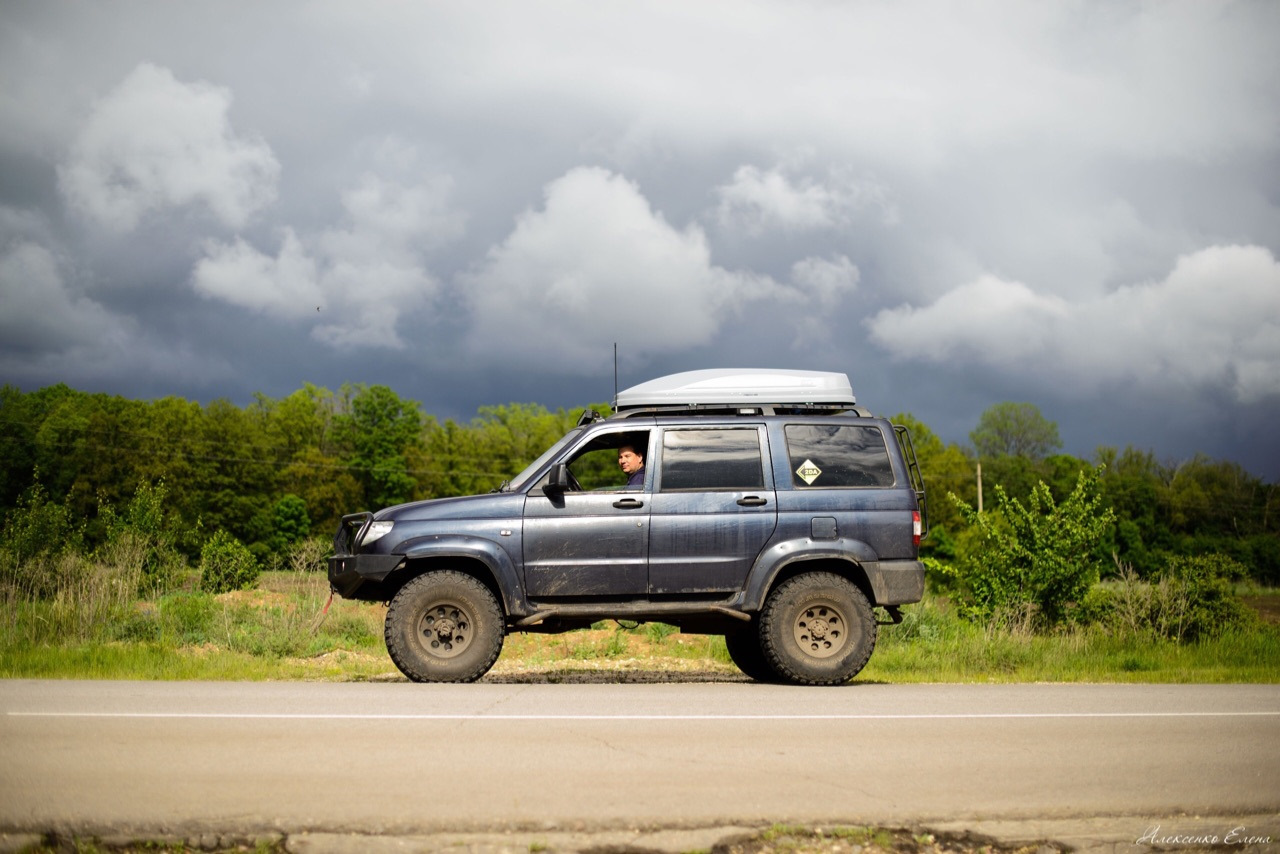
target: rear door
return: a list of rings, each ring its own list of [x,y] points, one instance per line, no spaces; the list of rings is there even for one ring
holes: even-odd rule
[[[663,429],[655,448],[659,456],[650,515],[649,590],[652,595],[732,592],[741,589],[757,556],[771,536],[777,523],[777,508],[764,424],[746,424],[727,427],[674,426]]]

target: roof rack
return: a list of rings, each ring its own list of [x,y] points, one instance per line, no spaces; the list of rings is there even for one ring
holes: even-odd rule
[[[858,407],[847,375],[842,373],[792,370],[746,369],[713,369],[680,373],[661,377],[619,392],[614,403],[615,417],[621,418],[657,414],[722,415],[825,414],[842,413],[852,411],[859,415],[868,415]]]
[[[871,412],[856,406],[835,407],[829,406],[800,406],[796,405],[776,406],[771,405],[743,407],[669,405],[665,406],[630,409],[613,414],[611,418],[617,420],[647,416],[738,416],[742,417],[780,415],[853,415],[859,417],[871,417]]]

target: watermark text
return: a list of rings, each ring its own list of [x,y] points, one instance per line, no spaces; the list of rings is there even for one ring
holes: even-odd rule
[[[1166,846],[1242,846],[1272,844],[1273,839],[1271,835],[1248,830],[1245,826],[1236,826],[1224,832],[1215,832],[1198,830],[1190,832],[1164,831],[1160,825],[1152,825],[1135,842],[1135,844]]]

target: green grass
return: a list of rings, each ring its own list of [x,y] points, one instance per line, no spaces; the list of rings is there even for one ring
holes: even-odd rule
[[[382,639],[383,606],[335,599],[322,617],[329,589],[322,573],[277,572],[264,574],[256,589],[215,596],[188,588],[146,601],[91,605],[85,612],[67,611],[67,603],[10,601],[0,622],[0,678],[66,678],[192,680],[375,680],[401,678],[388,658]],[[1192,644],[1142,636],[1120,636],[1095,627],[1080,627],[1047,635],[985,628],[957,618],[944,599],[932,597],[904,609],[904,623],[881,627],[878,647],[858,681],[900,683],[927,682],[1280,682],[1280,627],[1259,619],[1245,628]],[[668,625],[603,622],[587,630],[556,635],[511,635],[493,675],[558,678],[577,672],[667,671],[691,678],[740,678],[720,637],[682,634]],[[1275,591],[1252,591],[1248,600],[1266,614],[1280,598]]]
[[[11,601],[0,624],[0,678],[78,678],[259,680],[282,679],[368,679],[393,671],[381,639],[384,610],[380,605],[334,600],[327,615],[322,613],[328,596],[327,582],[321,573],[266,572],[255,590],[213,595],[188,588],[153,599],[114,605],[106,610],[94,605],[91,621],[80,621],[76,632],[66,632],[65,607],[56,601]]]
[[[860,680],[895,682],[1164,682],[1175,683],[1280,682],[1280,632],[1275,625],[1259,624],[1193,643],[1180,643],[1148,636],[1119,636],[1095,627],[1078,627],[1047,635],[985,629],[947,615],[945,603],[926,601],[902,626],[882,627],[879,644]]]

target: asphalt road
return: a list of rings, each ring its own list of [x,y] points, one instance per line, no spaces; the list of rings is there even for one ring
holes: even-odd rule
[[[1280,814],[1280,686],[1024,685],[857,685],[817,690],[746,683],[625,685],[470,685],[24,681],[0,681],[0,832],[62,829],[169,832],[202,827],[406,834],[465,829],[752,825],[782,821],[902,824],[1069,816]]]

